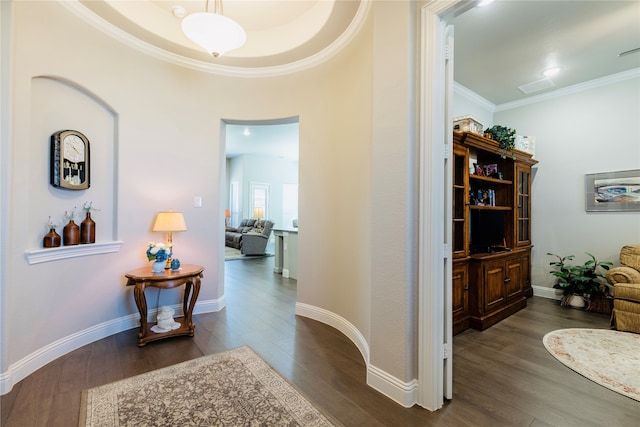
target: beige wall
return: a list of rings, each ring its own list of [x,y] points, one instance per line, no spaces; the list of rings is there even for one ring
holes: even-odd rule
[[[415,138],[406,128],[414,119],[410,104],[409,32],[393,35],[410,23],[409,3],[374,2],[374,15],[393,13],[397,23],[369,19],[355,40],[331,60],[312,69],[280,77],[250,79],[222,77],[187,69],[148,57],[89,26],[55,2],[18,2],[13,4],[12,118],[10,139],[2,144],[11,151],[11,159],[2,159],[2,166],[9,169],[8,226],[1,235],[8,251],[2,267],[5,276],[2,327],[5,334],[2,372],[51,343],[100,324],[137,313],[130,290],[126,288],[123,273],[146,263],[144,252],[147,242],[165,237],[150,231],[155,212],[170,208],[184,212],[189,231],[174,234],[177,256],[184,262],[202,264],[206,269],[199,301],[217,301],[223,298],[221,239],[224,206],[219,207],[224,149],[220,145],[220,119],[257,120],[300,116],[299,218],[300,222],[298,301],[333,312],[355,326],[368,342],[375,365],[406,382],[415,376],[407,361],[413,353],[413,313],[406,305],[412,299],[405,224],[410,208],[409,143]],[[86,200],[99,200],[101,211],[94,216],[99,230],[111,226],[114,238],[125,242],[118,253],[88,256],[33,265],[25,262],[24,251],[38,249],[48,215],[61,215],[65,207],[80,206]],[[64,128],[92,129],[91,143],[103,145],[92,161],[100,164],[99,152],[112,153],[115,177],[103,172],[84,193],[52,191],[42,173],[48,162],[48,134]],[[88,103],[94,111],[76,111],[79,102],[59,103],[56,91]],[[54,81],[43,88],[36,76],[53,76],[73,83],[69,88]],[[178,291],[163,291],[160,304],[178,302]],[[203,208],[193,208],[193,196],[203,197]],[[392,59],[390,45],[398,43],[400,48]]]
[[[417,171],[418,157],[416,129],[416,108],[417,90],[415,82],[415,5],[408,2],[374,2],[374,97],[373,102],[374,132],[372,142],[372,200],[371,247],[376,249],[371,251],[371,364],[405,381],[415,378],[415,355],[418,257],[417,252],[418,233],[417,208]]]

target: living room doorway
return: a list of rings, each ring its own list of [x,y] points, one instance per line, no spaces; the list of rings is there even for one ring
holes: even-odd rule
[[[226,227],[238,227],[243,220],[256,219],[272,221],[274,229],[290,228],[297,224],[298,208],[298,182],[299,122],[297,117],[268,120],[223,120],[222,133],[224,144],[225,163],[221,199],[221,209]],[[274,255],[274,233],[271,232],[265,251],[266,256]],[[231,252],[230,248],[225,244],[225,252]]]

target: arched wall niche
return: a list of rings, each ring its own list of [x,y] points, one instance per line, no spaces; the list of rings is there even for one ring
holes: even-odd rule
[[[117,190],[118,184],[117,163],[118,141],[118,114],[105,100],[76,82],[58,76],[42,75],[33,77],[31,81],[31,127],[28,168],[31,172],[28,185],[29,195],[29,228],[26,251],[27,261],[31,264],[78,256],[118,251],[122,242],[117,242]],[[50,137],[54,132],[69,129],[78,130],[86,136],[90,143],[90,185],[88,189],[75,191],[56,188],[50,185]],[[80,223],[84,217],[83,204],[89,201],[99,210],[92,214],[96,224],[96,244],[48,249],[42,249],[42,238],[46,232],[49,215],[57,225],[59,235],[66,222],[65,211],[76,210],[76,223]]]

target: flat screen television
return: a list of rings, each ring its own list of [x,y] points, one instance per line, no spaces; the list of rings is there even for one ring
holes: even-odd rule
[[[505,211],[490,210],[472,209],[470,219],[470,251],[472,254],[498,252],[508,250],[504,247]]]

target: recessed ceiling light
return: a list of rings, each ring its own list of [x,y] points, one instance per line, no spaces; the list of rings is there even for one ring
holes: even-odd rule
[[[248,127],[245,127],[243,133],[244,136],[250,136],[251,134],[251,133]]]
[[[494,2],[496,0],[482,0],[478,3],[477,7],[483,7],[488,5]]]
[[[559,73],[562,69],[561,67],[557,66],[555,67],[549,68],[544,71],[543,72],[542,74],[547,77],[550,77]]]

